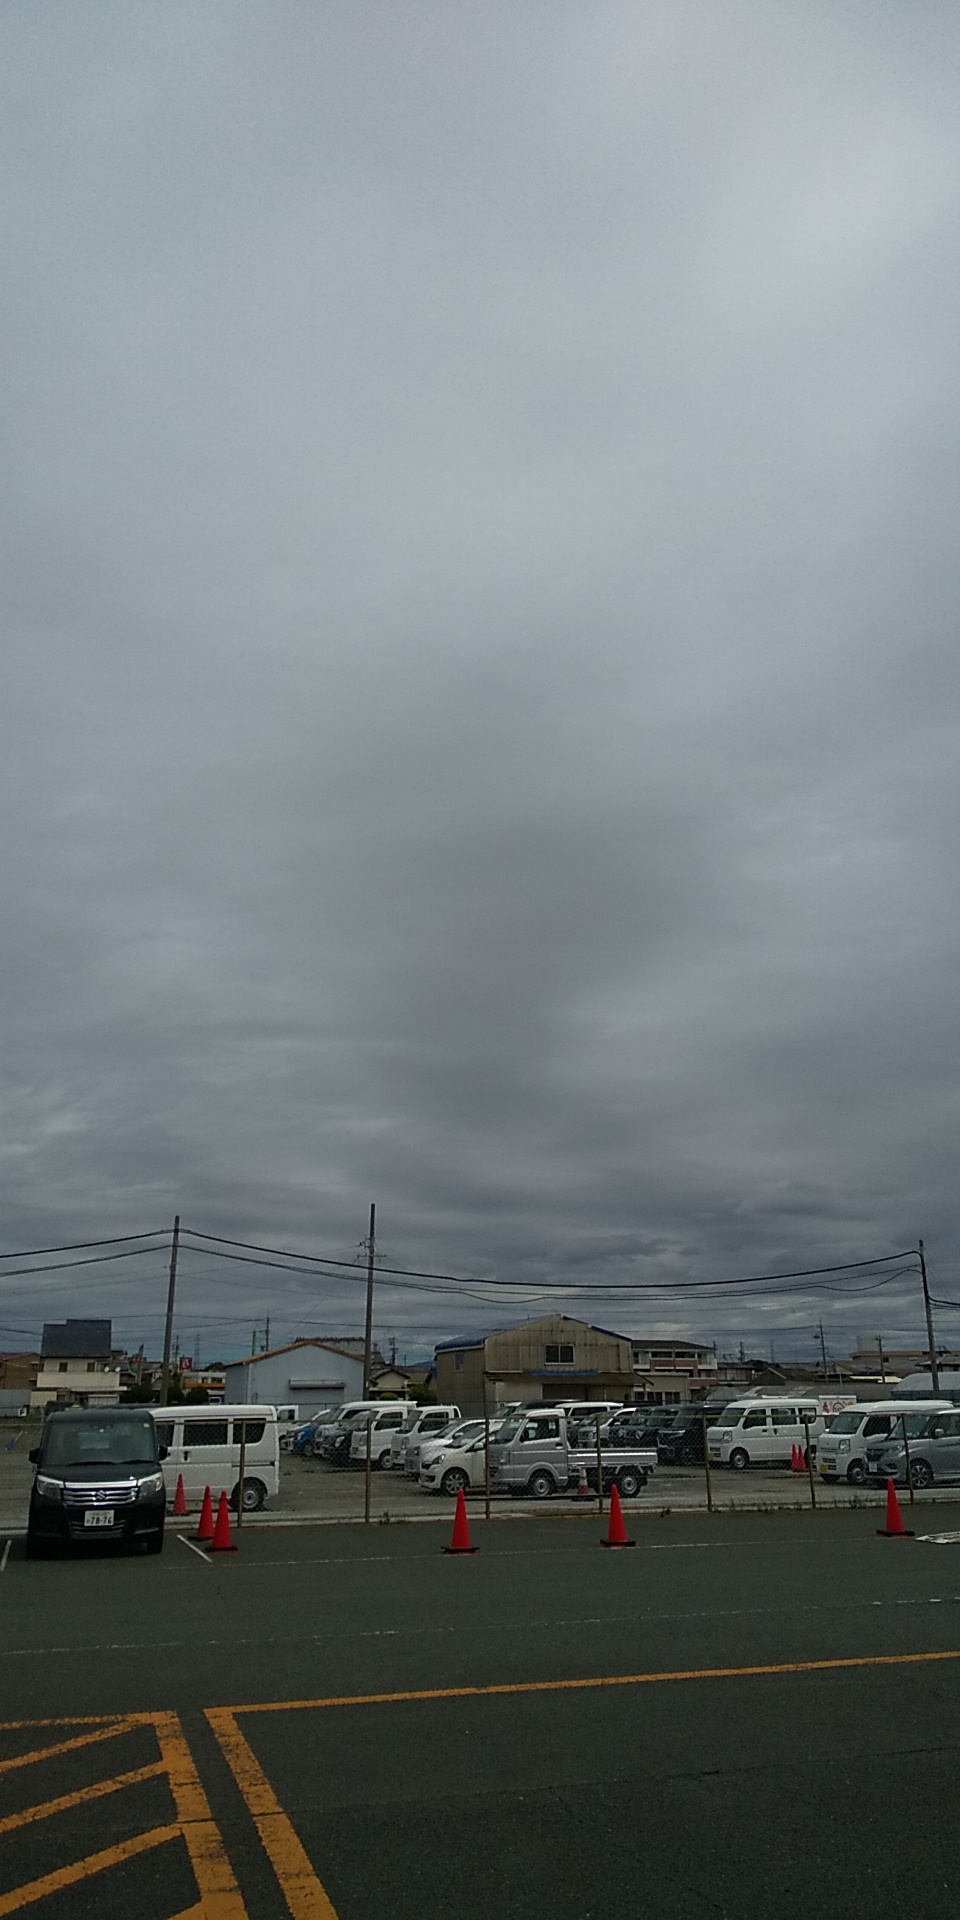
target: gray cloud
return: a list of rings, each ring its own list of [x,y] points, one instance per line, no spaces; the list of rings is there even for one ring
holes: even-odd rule
[[[602,1321],[733,1337],[772,1322],[799,1344],[822,1311],[841,1346],[864,1322],[919,1337],[914,1280],[848,1299],[808,1292],[759,1305],[590,1295],[586,1284],[685,1280],[826,1264],[929,1241],[946,1294],[956,1292],[957,600],[958,41],[955,10],[931,5],[924,26],[887,6],[670,7],[313,8],[6,10],[3,65],[4,405],[10,479],[3,517],[3,1099],[8,1248],[162,1225],[176,1212],[211,1231],[352,1257],[375,1197],[388,1263],[549,1284]],[[183,1312],[223,1344],[269,1309],[275,1325],[356,1324],[359,1280],[312,1284],[190,1256]],[[162,1257],[7,1287],[10,1325],[32,1327],[44,1311],[113,1310],[125,1337],[156,1339],[164,1275]],[[514,1307],[384,1288],[377,1318],[411,1345]]]

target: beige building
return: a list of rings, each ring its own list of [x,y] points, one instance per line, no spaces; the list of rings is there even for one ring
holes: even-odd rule
[[[631,1342],[634,1377],[634,1400],[645,1405],[675,1404],[705,1397],[718,1382],[718,1362],[715,1348],[687,1341],[633,1338]]]
[[[47,1323],[43,1329],[40,1364],[35,1387],[30,1394],[30,1406],[37,1408],[53,1405],[113,1405],[119,1401],[121,1366],[112,1354],[111,1320],[68,1319],[63,1323]]]
[[[566,1400],[626,1400],[635,1386],[630,1339],[558,1313],[486,1334],[462,1337],[439,1344],[435,1354],[437,1398],[441,1404],[458,1404],[464,1414],[482,1414],[485,1400],[490,1409],[509,1401],[556,1403]]]

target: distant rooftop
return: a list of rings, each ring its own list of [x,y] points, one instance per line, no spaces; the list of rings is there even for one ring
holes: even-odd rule
[[[110,1359],[112,1352],[112,1320],[69,1318],[63,1323],[45,1323],[43,1329],[40,1355],[44,1358],[68,1359],[72,1358],[93,1359]]]

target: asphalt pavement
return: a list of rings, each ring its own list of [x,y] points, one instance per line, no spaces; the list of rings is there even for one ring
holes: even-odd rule
[[[878,1539],[876,1511],[634,1516],[635,1549],[602,1550],[596,1514],[471,1524],[475,1556],[447,1557],[448,1524],[243,1528],[238,1552],[210,1559],[172,1532],[159,1560],[94,1551],[75,1559],[28,1563],[14,1538],[0,1576],[4,1729],[0,1730],[1,1915],[26,1906],[43,1920],[142,1919],[421,1920],[426,1910],[473,1920],[694,1920],[695,1915],[764,1920],[785,1906],[806,1915],[878,1920],[952,1913],[960,1903],[952,1814],[960,1786],[957,1716],[960,1650],[960,1540]],[[960,1534],[960,1508],[924,1509],[924,1530]]]

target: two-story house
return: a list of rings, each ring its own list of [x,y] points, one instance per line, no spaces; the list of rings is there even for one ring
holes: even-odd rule
[[[68,1319],[63,1323],[46,1323],[43,1329],[40,1364],[36,1384],[30,1396],[30,1406],[40,1408],[52,1405],[115,1405],[119,1400],[121,1370],[119,1358],[113,1356],[111,1320]]]

